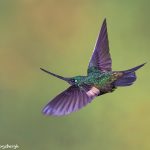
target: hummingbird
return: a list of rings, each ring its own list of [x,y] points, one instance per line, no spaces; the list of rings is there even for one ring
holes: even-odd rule
[[[53,73],[42,68],[39,68],[43,71],[53,76],[65,81],[70,84],[70,87],[58,95],[45,106],[42,111],[44,115],[57,116],[63,116],[79,110],[91,102],[95,98],[104,94],[113,92],[117,87],[121,87],[128,86],[132,85],[135,81],[136,80],[136,76],[135,71],[138,71],[137,70],[145,65],[145,63],[130,69],[122,71],[112,71],[112,63],[111,56],[109,50],[109,46],[107,28],[106,18],[105,18],[102,24],[101,29],[99,34],[94,48],[93,53],[90,59],[87,70],[87,74],[86,76],[64,77],[61,76]]]

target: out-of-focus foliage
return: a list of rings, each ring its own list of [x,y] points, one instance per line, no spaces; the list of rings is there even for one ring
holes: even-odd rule
[[[138,80],[132,87],[118,89],[114,93],[105,95],[97,98],[89,105],[80,111],[64,117],[54,118],[56,117],[46,117],[42,115],[41,110],[44,105],[57,94],[68,86],[66,83],[41,72],[39,68],[43,67],[51,71],[64,76],[70,76],[86,74],[87,65],[93,49],[102,21],[106,17],[107,19],[110,48],[113,61],[113,66],[114,70],[121,70],[128,69],[149,60],[150,56],[150,8],[150,1],[146,0],[140,1],[128,0],[124,1],[98,0],[83,0],[79,1],[71,0],[47,0],[43,1],[35,0],[14,0],[12,1],[4,0],[0,2],[0,145],[5,144],[18,144],[20,149],[29,150],[103,150],[150,150],[150,108],[150,82],[150,69],[148,64],[137,72]]]

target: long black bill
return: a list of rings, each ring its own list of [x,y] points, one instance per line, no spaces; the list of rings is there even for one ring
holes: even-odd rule
[[[53,73],[42,68],[40,68],[41,70],[51,75],[63,80],[69,82],[70,78],[66,78],[59,75]]]

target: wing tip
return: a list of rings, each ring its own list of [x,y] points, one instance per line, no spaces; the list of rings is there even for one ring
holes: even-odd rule
[[[103,21],[103,25],[107,26],[106,25],[107,23],[106,18],[106,16]]]
[[[42,113],[47,116],[52,114],[50,113],[51,111],[49,106],[45,106],[42,110]]]

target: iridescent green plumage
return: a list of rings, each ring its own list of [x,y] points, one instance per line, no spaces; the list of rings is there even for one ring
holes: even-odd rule
[[[87,85],[93,86],[99,89],[103,92],[103,90],[106,91],[106,88],[110,87],[110,84],[114,82],[117,78],[115,77],[113,72],[111,71],[107,72],[103,72],[99,70],[95,67],[91,67],[88,71],[88,75],[86,76],[77,76],[72,78],[77,86],[82,87],[82,85],[86,84]],[[112,92],[112,89],[111,90]]]

